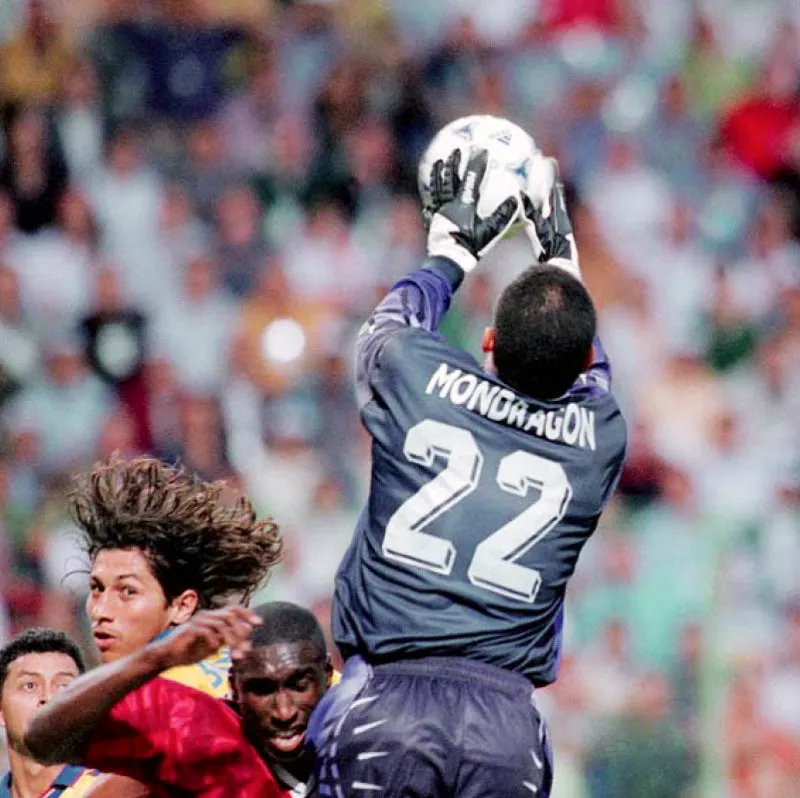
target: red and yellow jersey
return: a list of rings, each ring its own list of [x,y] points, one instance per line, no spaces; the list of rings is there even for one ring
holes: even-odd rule
[[[228,700],[232,697],[229,677],[229,673],[232,662],[230,651],[226,646],[215,654],[199,663],[183,666],[174,667],[162,673],[161,677],[187,686],[213,697]]]
[[[223,702],[168,679],[154,678],[122,698],[94,728],[84,753],[84,763],[107,773],[116,773],[138,781],[150,789],[151,798],[167,798],[178,793],[204,798],[288,798],[288,794],[281,789],[256,749],[244,737],[239,716]]]

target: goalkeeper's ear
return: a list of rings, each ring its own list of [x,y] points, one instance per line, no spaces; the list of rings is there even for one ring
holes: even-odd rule
[[[495,349],[496,337],[496,332],[494,327],[485,327],[482,339],[482,351],[486,354],[493,353]]]
[[[484,368],[488,373],[492,374],[496,373],[494,362],[494,355],[496,340],[496,332],[494,327],[486,327],[483,334],[482,341],[482,350],[484,353]]]

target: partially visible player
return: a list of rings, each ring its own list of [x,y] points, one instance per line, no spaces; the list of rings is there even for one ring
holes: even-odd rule
[[[10,770],[0,777],[0,798],[77,798],[84,795],[97,776],[96,772],[78,766],[56,763],[45,766],[33,759],[24,744],[23,737],[32,716],[61,690],[85,671],[84,664],[77,645],[63,633],[44,628],[34,628],[26,631],[7,644],[0,652],[0,726],[4,727],[8,743]]]
[[[154,458],[142,457],[128,461],[114,457],[96,464],[91,472],[79,478],[70,495],[71,508],[91,563],[87,609],[95,644],[104,663],[129,654],[186,622],[196,610],[220,607],[232,601],[245,601],[266,579],[281,555],[281,542],[278,527],[271,519],[258,520],[250,502],[243,496],[229,498],[225,484],[203,482],[183,469],[169,466]],[[228,674],[231,662],[229,652],[221,650],[199,664],[173,670],[166,676],[219,698],[230,697]]]
[[[67,754],[73,759],[140,779],[159,795],[169,788],[182,790],[183,795],[260,797],[257,789],[265,789],[264,798],[275,792],[264,774],[271,772],[289,796],[303,796],[314,766],[304,745],[310,714],[328,687],[332,670],[321,628],[311,613],[293,604],[277,603],[260,606],[252,612],[239,608],[199,613],[172,636],[158,640],[133,654],[101,667],[75,684],[33,722],[25,741],[34,753],[46,759]],[[237,716],[223,703],[159,676],[166,667],[197,662],[225,642],[239,651],[232,671]]]
[[[297,605],[285,602],[273,602],[254,608],[253,612],[261,622],[252,632],[250,650],[233,664],[231,676],[235,705],[242,718],[245,735],[258,748],[273,774],[294,798],[305,796],[314,770],[313,753],[306,744],[306,733],[311,714],[335,677],[322,628],[311,612]]]
[[[436,202],[429,215],[428,260],[422,268],[397,283],[364,326],[358,338],[357,388],[362,420],[372,437],[372,480],[368,501],[337,575],[332,620],[334,638],[346,660],[342,681],[324,698],[312,719],[310,734],[318,753],[319,795],[439,796],[525,798],[549,795],[552,767],[544,722],[536,708],[533,690],[555,680],[560,657],[565,590],[578,558],[618,480],[627,440],[624,420],[610,390],[610,367],[596,338],[596,311],[582,282],[562,189],[557,181],[545,211],[537,212],[519,196],[510,196],[481,216],[478,209],[485,181],[492,179],[486,150],[473,150],[460,182],[457,155],[435,165],[431,181]],[[483,368],[471,356],[448,345],[437,332],[455,290],[523,212],[539,265],[532,266],[503,290],[483,345],[488,358]]]
[[[259,520],[246,497],[228,498],[224,484],[203,482],[180,468],[171,467],[154,458],[142,457],[128,461],[115,457],[96,464],[90,473],[80,476],[70,495],[71,508],[91,563],[87,609],[94,641],[103,662],[112,662],[145,646],[151,640],[168,635],[186,621],[199,609],[218,607],[232,600],[245,600],[264,582],[280,557],[281,545],[278,527],[271,519]],[[231,665],[230,652],[224,647],[201,662],[172,669],[163,676],[218,698],[230,698],[229,670]],[[103,776],[89,798],[112,796],[122,785],[119,777]]]

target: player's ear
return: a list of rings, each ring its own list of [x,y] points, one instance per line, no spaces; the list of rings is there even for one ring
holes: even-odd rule
[[[592,345],[589,349],[583,367],[582,372],[588,371],[594,361],[594,346]]]
[[[330,654],[327,654],[326,659],[325,665],[326,683],[327,688],[331,687],[333,682],[334,670]]]
[[[236,668],[236,662],[234,661],[229,672],[229,680],[231,692],[231,699],[236,706],[241,706],[241,693],[239,683],[239,679]]]
[[[486,327],[483,334],[482,341],[482,351],[487,354],[493,352],[495,348],[496,335],[494,327]]]
[[[170,611],[171,617],[170,621],[172,625],[180,625],[187,622],[198,609],[199,601],[199,596],[195,590],[187,589],[177,596],[170,604]]]

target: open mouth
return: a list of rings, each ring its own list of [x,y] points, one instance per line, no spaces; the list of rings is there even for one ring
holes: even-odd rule
[[[291,753],[298,749],[303,744],[306,732],[297,730],[287,732],[277,733],[269,738],[269,743],[271,747],[283,753]]]

